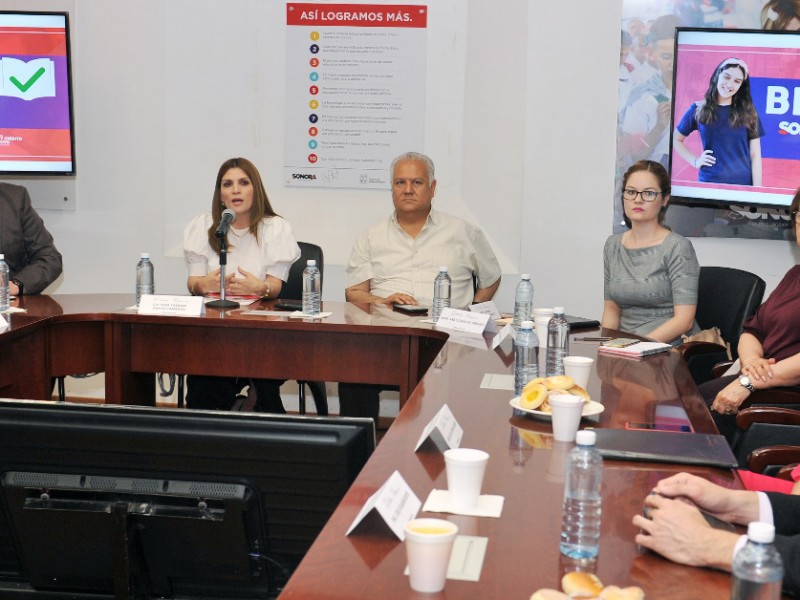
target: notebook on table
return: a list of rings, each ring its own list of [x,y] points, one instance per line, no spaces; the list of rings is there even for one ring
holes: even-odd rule
[[[738,468],[738,463],[724,436],[712,434],[614,429],[595,429],[597,438],[596,447],[602,456],[609,459],[650,462],[670,463],[727,468]]]

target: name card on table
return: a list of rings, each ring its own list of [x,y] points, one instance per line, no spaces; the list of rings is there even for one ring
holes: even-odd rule
[[[448,307],[443,309],[439,318],[436,324],[437,329],[457,331],[466,333],[481,334],[485,331],[491,332],[495,331],[495,326],[490,314],[485,313],[453,309]]]
[[[492,341],[491,348],[495,349],[510,335],[514,338],[514,330],[512,324],[507,324],[495,335]]]
[[[451,448],[458,448],[463,435],[463,429],[458,423],[449,407],[445,403],[430,422],[425,427],[415,447],[415,452],[419,450],[422,445],[426,440],[430,439],[433,444],[442,451]]]
[[[0,316],[0,328],[4,328],[8,326],[8,323],[5,318],[1,315]]]
[[[405,523],[413,519],[418,513],[422,503],[405,481],[398,471],[394,471],[388,480],[366,502],[347,531],[345,535],[349,535],[364,519],[370,513],[376,512],[399,540],[404,541],[405,534],[404,527]]]
[[[138,309],[138,314],[183,316],[199,316],[202,314],[204,298],[201,296],[182,296],[160,295],[142,295]]]
[[[488,314],[493,321],[503,318],[500,312],[493,301],[488,301],[483,303],[473,304],[469,306],[469,311],[478,313],[483,314]]]

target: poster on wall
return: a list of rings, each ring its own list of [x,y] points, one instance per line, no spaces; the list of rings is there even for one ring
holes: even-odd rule
[[[673,80],[675,61],[675,31],[677,27],[720,29],[800,30],[800,3],[775,0],[623,0],[619,78],[619,107],[618,114],[616,191],[614,201],[614,233],[625,231],[620,194],[623,174],[630,165],[641,159],[654,160],[669,168],[670,134],[676,125],[671,118],[674,111],[679,121],[686,111],[688,95],[697,94],[697,90],[686,91],[687,97],[676,99],[677,106],[673,109]],[[792,234],[791,222],[785,210],[766,208],[757,209],[744,201],[738,205],[733,199],[727,207],[707,207],[672,204],[667,213],[666,224],[682,235],[696,237],[723,237],[765,239],[786,239]],[[780,174],[781,186],[800,187],[800,170],[797,161],[791,161],[791,172]],[[685,173],[688,168],[673,156],[673,162]],[[753,55],[748,57],[754,64],[759,63]],[[697,144],[697,133],[691,143]],[[697,169],[692,175],[697,179]]]
[[[423,148],[424,137],[427,7],[420,5],[290,3],[286,5],[287,50],[284,175],[286,185],[308,187],[389,188],[389,164],[395,156],[409,150]]]

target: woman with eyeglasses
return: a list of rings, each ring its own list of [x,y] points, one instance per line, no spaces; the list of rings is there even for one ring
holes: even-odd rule
[[[735,416],[743,402],[756,390],[774,388],[793,388],[800,393],[800,265],[794,265],[751,319],[745,322],[738,344],[738,350],[741,369],[738,374],[721,377],[700,385],[699,390],[710,407],[718,429],[729,441],[733,441],[737,429]],[[796,240],[800,246],[800,189],[798,189],[789,208],[793,221]]]
[[[625,222],[630,230],[611,236],[606,242],[604,252],[604,308],[601,324],[605,327],[645,336],[657,341],[679,345],[683,334],[692,334],[699,331],[695,319],[700,268],[692,244],[663,225],[663,220],[670,196],[669,175],[662,165],[654,161],[642,160],[631,166],[624,175],[621,198]]]
[[[760,139],[765,133],[751,96],[748,64],[737,58],[727,58],[716,67],[710,79],[704,99],[691,105],[675,128],[673,139],[673,147],[680,156],[698,170],[698,181],[705,182],[757,186],[762,186],[762,164]],[[698,155],[692,152],[685,143],[686,138],[696,129],[699,133],[702,143],[702,152]]]

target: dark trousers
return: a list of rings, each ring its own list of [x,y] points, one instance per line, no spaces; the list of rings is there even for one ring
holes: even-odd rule
[[[338,383],[338,390],[341,416],[370,417],[377,421],[379,414],[379,395],[382,390],[399,390],[397,386],[374,384]]]
[[[231,410],[237,400],[237,396],[245,386],[250,384],[254,386],[257,398],[254,411],[259,412],[285,414],[285,410],[280,396],[280,387],[286,380],[237,378],[193,375],[187,375],[187,392],[186,403],[188,408],[212,410]]]

